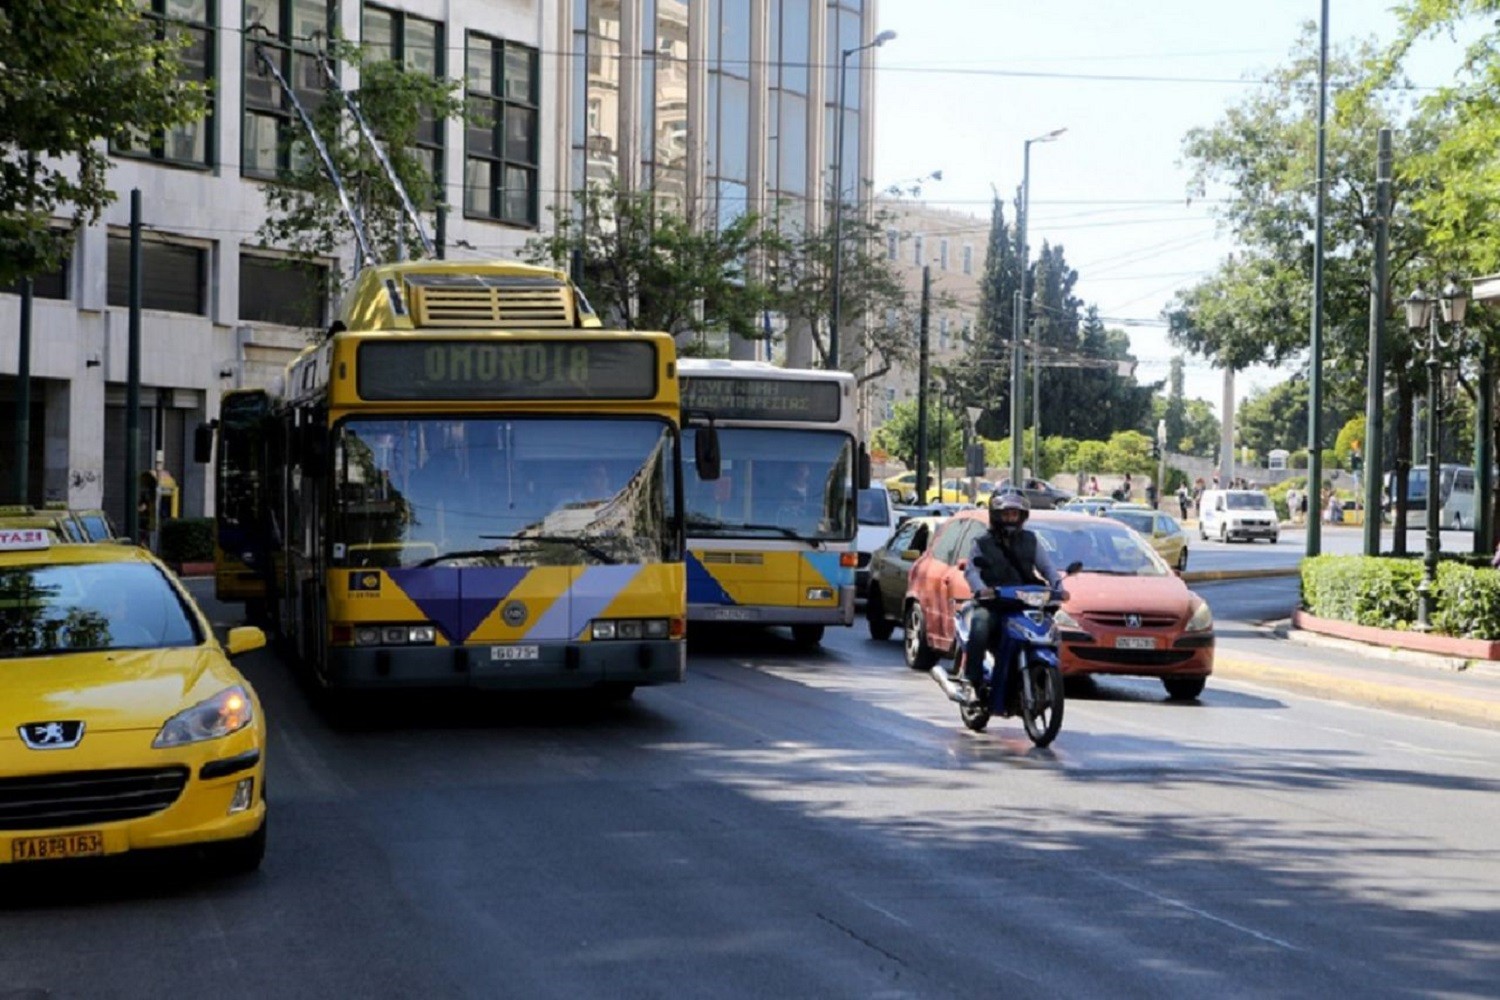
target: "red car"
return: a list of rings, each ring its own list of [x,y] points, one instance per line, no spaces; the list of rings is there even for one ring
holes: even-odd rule
[[[1083,567],[1065,581],[1070,596],[1054,618],[1059,631],[1061,667],[1064,675],[1110,674],[1160,677],[1172,700],[1193,700],[1201,694],[1213,666],[1214,638],[1212,614],[1206,602],[1190,591],[1176,573],[1130,528],[1113,520],[1055,511],[1034,511],[1027,523],[1059,570],[1077,561]],[[963,575],[974,539],[988,529],[987,510],[958,512],[944,524],[928,548],[911,568],[902,619],[906,662],[914,669],[928,670],[939,658],[954,655],[953,605],[972,596]]]

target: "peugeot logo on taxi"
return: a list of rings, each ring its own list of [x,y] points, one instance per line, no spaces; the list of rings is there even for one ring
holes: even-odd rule
[[[81,741],[85,729],[83,721],[51,721],[22,724],[17,730],[23,742],[28,748],[36,750],[65,749],[74,747]]]
[[[1130,628],[1140,628],[1142,624],[1142,620],[1140,614],[1125,614],[1124,619],[1125,625]]]

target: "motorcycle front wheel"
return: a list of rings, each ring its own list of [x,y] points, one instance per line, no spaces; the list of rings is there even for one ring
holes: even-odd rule
[[[1055,739],[1061,728],[1064,710],[1063,682],[1059,668],[1055,665],[1029,656],[1024,650],[1020,655],[1018,664],[1021,684],[1020,705],[1023,728],[1036,747],[1046,747]]]
[[[967,703],[960,705],[961,718],[966,728],[977,733],[985,731],[992,715],[990,706],[987,701],[981,704]],[[965,669],[964,665],[965,651],[961,648],[957,653],[952,674],[956,677],[961,678],[965,676]]]

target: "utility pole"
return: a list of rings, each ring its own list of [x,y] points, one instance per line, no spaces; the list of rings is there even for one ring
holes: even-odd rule
[[[15,430],[16,435],[15,502],[21,504],[29,503],[30,408],[30,382],[31,341],[34,288],[33,276],[28,274],[21,279],[21,294]]]
[[[928,390],[930,359],[929,319],[930,311],[930,266],[924,265],[922,275],[919,328],[919,373],[916,457],[916,493],[919,503],[925,503],[928,486],[928,454],[927,443],[928,421]]]
[[[140,394],[141,314],[142,288],[141,248],[142,217],[140,188],[131,190],[130,210],[127,371],[125,483],[125,533],[133,544],[140,541],[139,508]]]
[[[1389,235],[1393,162],[1391,129],[1383,128],[1378,131],[1375,237],[1372,287],[1370,305],[1365,439],[1363,443],[1364,498],[1363,553],[1367,556],[1379,556],[1382,522],[1381,487],[1383,459],[1384,320],[1389,291]],[[1476,522],[1475,531],[1477,543],[1480,528]]]
[[[1323,354],[1324,250],[1326,184],[1326,135],[1327,69],[1329,0],[1321,0],[1320,39],[1318,78],[1316,162],[1316,201],[1313,261],[1313,299],[1309,367],[1308,487],[1312,496],[1321,499],[1322,475],[1321,442],[1322,369]],[[1306,556],[1319,556],[1321,547],[1320,517],[1310,516],[1306,528]]]

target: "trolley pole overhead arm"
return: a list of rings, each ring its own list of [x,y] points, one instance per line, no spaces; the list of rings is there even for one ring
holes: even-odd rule
[[[360,108],[356,97],[342,89],[325,51],[318,54],[318,63],[332,91],[337,94],[354,119],[364,139],[368,143],[399,198],[406,217],[411,221],[428,257],[432,258],[436,256],[434,245],[427,233],[419,215],[404,185],[374,134]]]
[[[271,74],[292,104],[324,166],[330,180],[336,191],[343,210],[350,221],[358,249],[361,266],[373,266],[376,262],[368,240],[363,222],[348,195],[336,166],[326,145],[317,131],[310,116],[293,89],[265,50],[263,43],[257,38],[254,48],[257,63]],[[251,31],[266,32],[263,25],[252,26]]]

